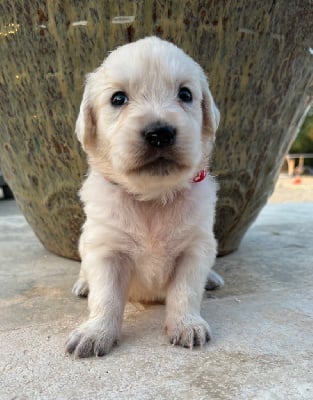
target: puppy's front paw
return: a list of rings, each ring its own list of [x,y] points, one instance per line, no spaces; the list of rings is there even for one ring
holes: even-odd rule
[[[99,321],[89,320],[71,333],[66,343],[66,352],[73,354],[75,358],[84,358],[94,356],[105,356],[118,341],[118,332],[115,332],[113,328],[107,327],[103,320]]]
[[[168,320],[168,322],[166,325],[166,331],[170,339],[171,344],[176,345],[180,345],[184,347],[191,348],[195,346],[201,346],[201,347],[211,339],[211,331],[209,326],[205,320],[199,316],[190,315],[186,315],[177,319]]]

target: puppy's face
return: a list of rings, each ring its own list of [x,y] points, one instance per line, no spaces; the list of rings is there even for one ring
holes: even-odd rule
[[[117,48],[96,71],[88,75],[80,112],[76,125],[77,134],[88,155],[91,166],[103,174],[106,178],[124,186],[130,193],[135,193],[145,199],[155,198],[167,192],[175,190],[187,184],[200,168],[206,167],[219,120],[219,113],[211,96],[205,76],[200,66],[182,51],[172,44],[153,37]]]

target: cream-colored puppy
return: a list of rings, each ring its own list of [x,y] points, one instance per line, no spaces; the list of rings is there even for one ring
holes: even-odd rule
[[[216,256],[216,243],[213,232],[214,213],[216,197],[216,183],[206,173],[215,133],[219,122],[219,113],[211,96],[206,78],[200,66],[175,45],[153,36],[121,47],[111,53],[100,67],[88,76],[76,128],[77,135],[88,156],[89,174],[80,192],[87,217],[80,240],[80,251],[82,262],[80,276],[73,289],[75,295],[88,296],[90,315],[88,320],[71,333],[66,346],[67,351],[78,357],[106,354],[119,339],[126,299],[137,301],[166,301],[166,330],[171,342],[187,347],[205,344],[210,338],[210,327],[200,315],[200,306],[205,283]]]

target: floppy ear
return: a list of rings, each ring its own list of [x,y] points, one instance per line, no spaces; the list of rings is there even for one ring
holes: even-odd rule
[[[85,89],[80,107],[80,109],[75,128],[75,132],[85,151],[95,147],[96,143],[96,115],[91,102],[88,87],[86,85]]]
[[[208,85],[207,79],[203,75],[202,84],[202,97],[203,95],[202,101],[203,125],[202,131],[205,136],[210,136],[214,141],[215,134],[219,124],[220,118],[220,113],[214,101]]]

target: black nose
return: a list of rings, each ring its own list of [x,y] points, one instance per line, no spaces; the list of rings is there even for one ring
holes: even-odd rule
[[[144,135],[145,139],[151,146],[161,148],[173,145],[175,143],[176,129],[168,125],[157,125],[159,126],[155,126],[148,128],[144,131]]]

